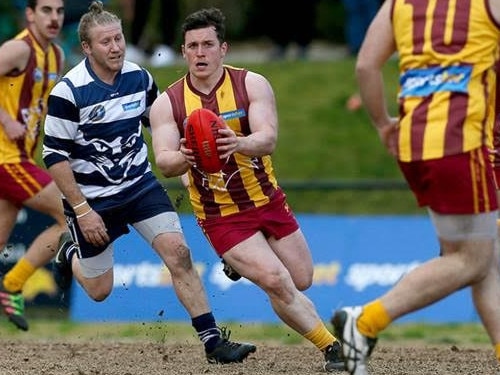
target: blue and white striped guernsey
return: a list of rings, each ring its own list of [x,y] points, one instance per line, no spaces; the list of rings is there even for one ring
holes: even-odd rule
[[[155,179],[148,158],[147,146],[142,135],[142,124],[149,126],[148,118],[150,106],[159,94],[158,89],[150,73],[135,64],[125,61],[122,70],[117,76],[113,85],[109,85],[100,80],[91,69],[89,62],[85,59],[67,73],[51,92],[48,101],[48,112],[45,122],[45,132],[42,155],[47,167],[65,160],[69,161],[80,189],[87,199],[92,199],[98,202],[105,197],[105,208],[123,204],[155,183]]]

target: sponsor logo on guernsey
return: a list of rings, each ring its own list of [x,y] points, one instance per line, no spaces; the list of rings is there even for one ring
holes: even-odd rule
[[[220,118],[221,117],[225,120],[235,119],[240,118],[246,116],[246,113],[244,109],[237,109],[237,110],[225,112],[220,114]]]
[[[105,109],[103,105],[99,104],[100,105],[96,105],[91,111],[89,115],[89,121],[94,122],[95,122],[99,121],[103,119],[105,115]]]
[[[136,101],[131,102],[123,104],[122,103],[122,107],[124,111],[128,111],[133,110],[139,108],[140,104],[140,100],[138,100]]]
[[[403,74],[400,79],[401,91],[398,97],[423,97],[431,95],[438,92],[443,92],[466,93],[471,76],[472,66],[451,66],[449,67],[437,67],[421,69],[415,69],[409,70]]]

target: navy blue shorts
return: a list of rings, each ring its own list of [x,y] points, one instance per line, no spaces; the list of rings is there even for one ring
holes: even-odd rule
[[[121,206],[100,211],[96,210],[102,218],[106,226],[111,243],[121,236],[130,232],[129,225],[151,218],[163,213],[176,211],[163,187],[158,183],[152,189],[148,189],[144,194],[141,194],[129,202]],[[72,236],[76,236],[79,247],[79,258],[87,258],[95,256],[104,251],[109,245],[98,247],[86,242],[80,229],[77,220],[72,216],[66,215],[67,224],[70,229]],[[92,201],[88,202],[92,207]]]

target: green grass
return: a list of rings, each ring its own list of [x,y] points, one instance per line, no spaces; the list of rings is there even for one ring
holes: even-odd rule
[[[198,339],[190,323],[165,320],[154,322],[118,322],[83,323],[73,322],[68,319],[68,310],[59,308],[31,308],[26,311],[31,328],[26,332],[18,330],[6,319],[0,319],[0,339],[17,340],[42,340],[46,341],[71,340],[129,341],[178,342],[196,343]],[[422,323],[401,323],[395,322],[380,334],[380,339],[386,344],[405,342],[409,343],[459,345],[490,345],[488,337],[482,325],[478,323],[461,324],[457,323],[438,324]],[[261,323],[245,323],[230,321],[232,322],[220,322],[220,326],[227,326],[235,337],[242,341],[267,342],[286,345],[302,344],[307,342],[303,337],[282,323],[265,324]],[[325,322],[330,329],[330,324]]]
[[[28,332],[19,331],[4,319],[0,323],[0,339],[17,340],[42,340],[47,341],[74,340],[127,341],[179,342],[186,342],[193,343],[199,341],[190,323],[180,322],[113,323],[108,322],[100,323],[77,323],[62,319],[37,318],[30,320],[31,327]],[[386,344],[402,342],[455,345],[489,345],[489,340],[481,324],[397,324],[392,325],[380,335],[380,339]],[[263,342],[287,345],[293,345],[305,343],[305,339],[283,324],[272,324],[228,322],[221,324],[226,326],[231,330],[233,337],[243,341]]]

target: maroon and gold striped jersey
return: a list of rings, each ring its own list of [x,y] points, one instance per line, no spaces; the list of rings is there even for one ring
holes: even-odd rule
[[[189,189],[190,199],[196,216],[201,219],[227,215],[267,204],[277,189],[277,183],[270,155],[259,157],[250,157],[236,152],[229,158],[220,172],[209,174],[192,167],[188,172],[190,184]],[[239,136],[245,136],[251,133],[248,115],[249,101],[245,84],[247,70],[225,65],[223,75],[214,89],[207,95],[196,90],[190,82],[188,74],[168,87],[166,91],[172,104],[174,116],[181,135],[184,133],[184,122],[187,116],[194,110],[201,107],[209,109],[223,117],[227,125]]]
[[[47,101],[49,93],[59,78],[63,67],[61,47],[51,43],[46,50],[42,48],[28,29],[24,29],[14,38],[25,41],[31,47],[31,53],[26,67],[23,71],[13,72],[0,78],[0,105],[10,116],[26,126],[26,133],[24,138],[16,142],[11,141],[7,136],[2,125],[0,127],[0,164],[17,163],[24,161],[33,161],[34,156],[40,132],[40,127],[46,113]]]
[[[398,151],[400,160],[406,162],[418,160],[427,160],[469,151],[491,142],[491,130],[494,119],[493,109],[495,77],[494,65],[498,57],[499,25],[492,20],[486,0],[467,0],[453,1],[431,0],[393,0],[392,19],[395,40],[399,54],[400,76],[399,104],[400,126]]]

